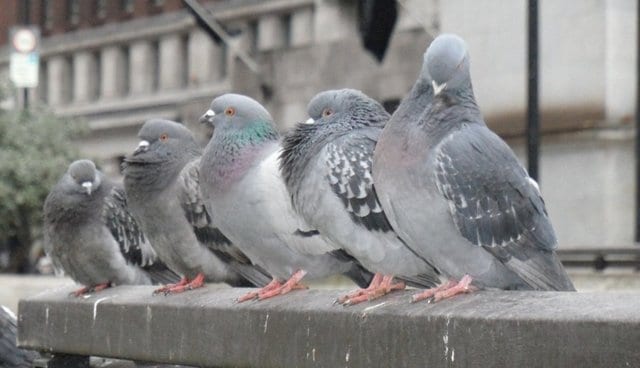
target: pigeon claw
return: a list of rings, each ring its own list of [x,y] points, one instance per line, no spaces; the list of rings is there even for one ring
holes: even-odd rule
[[[156,295],[161,294],[168,295],[172,289],[176,288],[177,287],[187,285],[189,281],[186,277],[183,277],[178,283],[172,284],[168,284],[164,286],[153,291],[152,295]]]
[[[274,297],[279,295],[283,295],[288,293],[294,290],[308,289],[308,287],[299,283],[303,279],[307,272],[303,270],[298,270],[291,275],[291,277],[285,283],[278,287],[265,291],[263,290],[258,293],[258,300],[262,300]]]
[[[435,303],[442,300],[447,299],[459,294],[468,293],[478,290],[478,288],[470,284],[473,280],[471,276],[465,274],[459,282],[451,280],[444,284],[435,288],[429,289],[413,296],[411,302],[413,303],[425,300],[430,304]]]
[[[254,300],[258,299],[260,293],[263,293],[281,287],[282,285],[278,279],[274,278],[271,282],[262,288],[261,288],[256,291],[249,292],[242,296],[236,299],[236,303],[241,303],[250,300]]]
[[[69,295],[71,296],[78,297],[95,292],[97,292],[105,289],[111,287],[111,282],[108,282],[104,283],[88,287],[84,287],[75,291],[71,292]]]
[[[341,304],[344,306],[349,306],[377,299],[395,290],[403,290],[407,286],[402,282],[393,283],[393,275],[383,275],[376,274],[368,288],[357,291],[348,296]]]
[[[181,282],[163,291],[164,295],[175,294],[184,292],[190,290],[192,290],[203,287],[205,283],[205,277],[203,273],[198,273],[195,278],[194,278],[189,281],[188,279],[183,279],[187,281],[185,282],[181,281]]]

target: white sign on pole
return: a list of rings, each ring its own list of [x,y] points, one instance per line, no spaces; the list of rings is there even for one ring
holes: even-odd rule
[[[17,26],[11,28],[9,32],[12,49],[10,57],[10,78],[17,88],[32,88],[37,87],[38,83],[39,69],[39,55],[40,33],[39,28],[34,26]]]

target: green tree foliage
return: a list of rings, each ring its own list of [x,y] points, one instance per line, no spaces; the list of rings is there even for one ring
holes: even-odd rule
[[[42,217],[42,207],[49,190],[64,172],[71,161],[78,158],[78,153],[73,141],[86,131],[86,124],[56,117],[50,110],[43,108],[34,108],[27,112],[19,110],[0,110],[0,247],[10,251],[9,262],[0,265],[0,271],[23,272],[29,270],[28,257],[32,243],[41,237]]]

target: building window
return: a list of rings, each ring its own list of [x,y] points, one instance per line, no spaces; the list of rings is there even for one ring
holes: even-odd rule
[[[163,0],[152,0],[151,2],[153,6],[160,7],[162,7],[164,5],[165,1]]]
[[[121,0],[121,11],[125,13],[126,14],[132,14],[134,11],[134,0]]]
[[[283,46],[286,47],[290,47],[292,43],[292,32],[291,30],[292,16],[289,12],[289,14],[285,14],[281,17],[280,22],[281,20],[282,28]]]
[[[101,20],[105,19],[107,14],[107,4],[106,0],[96,0],[95,9],[97,18]]]
[[[53,26],[53,0],[41,0],[41,27],[45,30],[51,30]]]
[[[80,16],[80,5],[79,0],[67,0],[67,8],[69,23],[73,26],[75,26],[79,24]]]

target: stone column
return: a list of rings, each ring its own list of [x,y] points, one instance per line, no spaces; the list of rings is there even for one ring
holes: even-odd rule
[[[635,85],[636,81],[637,49],[637,43],[636,39],[638,23],[636,18],[637,10],[637,2],[625,0],[605,0],[606,13],[605,66],[605,114],[607,122],[616,123],[633,120],[636,97],[636,90]]]
[[[279,14],[269,14],[263,16],[258,19],[257,36],[257,47],[259,51],[264,51],[276,49],[285,45],[284,35],[285,37],[282,19]]]
[[[221,47],[214,42],[207,34],[200,30],[194,30],[189,34],[188,45],[188,84],[191,86],[198,86],[210,81],[215,81],[221,79],[223,75],[226,62],[224,59],[224,53]]]
[[[309,45],[313,40],[314,21],[312,8],[305,8],[294,12],[291,16],[290,43],[293,47]]]
[[[73,59],[73,102],[87,102],[96,98],[96,84],[99,79],[95,55],[88,51],[81,51],[74,54]]]
[[[63,56],[53,56],[48,59],[47,66],[47,96],[49,105],[54,106],[63,105],[69,102],[70,98],[71,76],[71,68],[69,60]]]
[[[148,94],[152,92],[155,86],[154,79],[156,75],[156,70],[157,64],[155,58],[156,57],[154,48],[151,42],[146,40],[142,40],[131,44],[129,55],[129,90],[131,94]]]
[[[159,44],[159,88],[162,90],[173,90],[182,87],[185,73],[185,57],[183,48],[181,35],[177,34],[172,34],[161,37]]]
[[[127,62],[123,49],[119,46],[115,45],[104,48],[101,52],[100,56],[101,60],[100,82],[100,97],[108,99],[124,95],[127,88]]]

